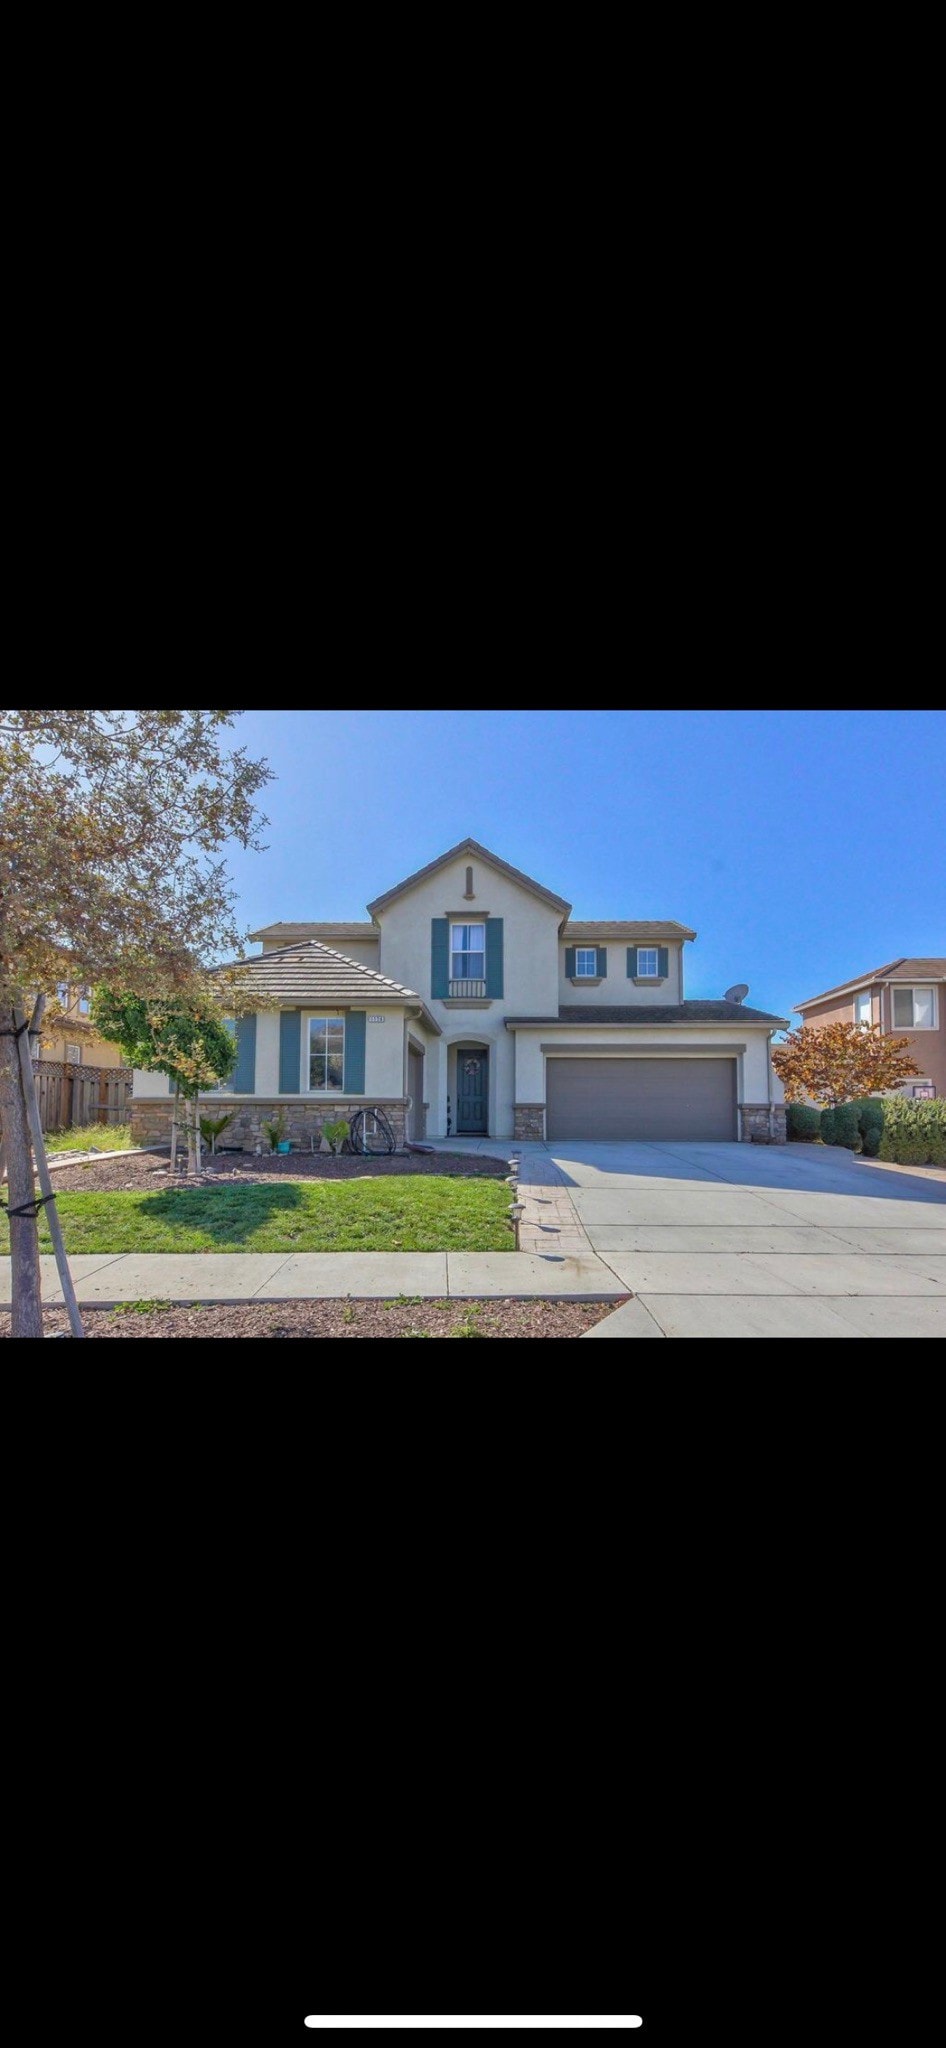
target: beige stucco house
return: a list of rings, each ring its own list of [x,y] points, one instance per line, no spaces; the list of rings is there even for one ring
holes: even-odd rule
[[[805,1025],[821,1027],[833,1023],[880,1025],[886,1035],[906,1038],[919,1073],[891,1092],[914,1097],[946,1095],[946,958],[932,956],[914,957],[904,956],[795,1006]]]
[[[483,1135],[499,1139],[735,1140],[757,1134],[785,1140],[783,1091],[770,1065],[770,1037],[787,1022],[733,1000],[687,1001],[684,991],[684,949],[696,934],[678,921],[658,919],[571,921],[569,902],[469,838],[372,900],[364,923],[276,923],[251,935],[263,948],[246,969],[260,991],[260,1009],[238,1021],[239,1064],[227,1091],[236,1115],[227,1139],[255,1148],[263,1121],[282,1102],[293,1141],[306,1145],[325,1123],[367,1105],[383,1107],[399,1140]],[[162,1076],[136,1073],[132,1122],[139,1137],[159,1135],[169,1122],[168,1084]]]

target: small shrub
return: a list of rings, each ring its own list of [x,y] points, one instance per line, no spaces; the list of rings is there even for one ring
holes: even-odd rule
[[[285,1140],[287,1129],[287,1122],[286,1111],[284,1105],[278,1105],[276,1117],[273,1121],[264,1121],[262,1127],[269,1141],[271,1153],[276,1153],[279,1143]]]
[[[823,1143],[830,1145],[836,1143],[835,1130],[835,1110],[830,1107],[821,1112],[820,1123],[820,1135]]]
[[[790,1141],[814,1141],[820,1134],[821,1112],[811,1104],[793,1103],[787,1106],[787,1136]]]
[[[336,1155],[340,1155],[344,1144],[350,1136],[350,1125],[346,1119],[337,1119],[333,1121],[326,1121],[322,1127],[322,1133]]]
[[[203,1115],[198,1118],[202,1139],[214,1152],[216,1140],[234,1120],[236,1112],[232,1111],[216,1119]]]
[[[834,1107],[834,1135],[833,1142],[837,1145],[853,1150],[857,1149],[860,1143],[859,1114],[856,1105],[851,1102]]]

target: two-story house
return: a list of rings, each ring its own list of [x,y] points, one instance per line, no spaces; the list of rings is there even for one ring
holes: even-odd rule
[[[822,1026],[838,1022],[861,1025],[879,1024],[887,1035],[906,1038],[919,1073],[895,1091],[906,1096],[946,1096],[946,958],[904,956],[795,1006],[805,1025]]]
[[[305,1146],[325,1122],[370,1104],[383,1107],[399,1138],[490,1136],[497,1139],[734,1140],[757,1133],[784,1141],[783,1093],[770,1065],[770,1039],[787,1021],[732,1000],[686,1000],[683,950],[696,933],[674,920],[571,921],[569,902],[469,838],[369,902],[367,922],[274,923],[251,935],[264,949],[247,963],[246,973],[260,992],[260,1008],[237,1021],[238,1065],[228,1089],[235,1113],[228,1139],[255,1147],[263,1121],[282,1102],[293,1140]],[[166,1079],[141,1073],[135,1075],[133,1126],[138,1136],[157,1137],[167,1129],[170,1112]]]

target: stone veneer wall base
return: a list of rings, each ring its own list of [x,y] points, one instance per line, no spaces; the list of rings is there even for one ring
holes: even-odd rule
[[[319,1149],[323,1124],[344,1118],[351,1119],[359,1108],[381,1108],[393,1130],[399,1151],[405,1149],[405,1099],[337,1101],[331,1104],[256,1098],[236,1099],[215,1095],[198,1100],[201,1112],[216,1119],[232,1104],[234,1121],[220,1134],[220,1147],[240,1146],[243,1151],[255,1153],[259,1145],[267,1153],[270,1143],[263,1129],[264,1122],[275,1122],[280,1106],[285,1110],[285,1135],[296,1149],[306,1152]],[[137,1144],[171,1142],[172,1099],[141,1098],[131,1101],[132,1140]]]
[[[741,1122],[740,1134],[743,1141],[749,1141],[755,1136],[768,1139],[771,1143],[784,1144],[787,1139],[787,1127],[786,1108],[784,1104],[742,1103],[738,1105]]]
[[[545,1103],[522,1103],[514,1105],[514,1139],[522,1141],[542,1142],[545,1136]]]

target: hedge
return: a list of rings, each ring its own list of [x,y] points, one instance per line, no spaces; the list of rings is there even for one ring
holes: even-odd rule
[[[787,1136],[790,1141],[813,1141],[820,1136],[821,1111],[812,1105],[797,1103],[787,1104]]]
[[[879,1142],[879,1158],[897,1163],[946,1166],[946,1100],[939,1098],[928,1101],[890,1097],[885,1099],[883,1125]]]

